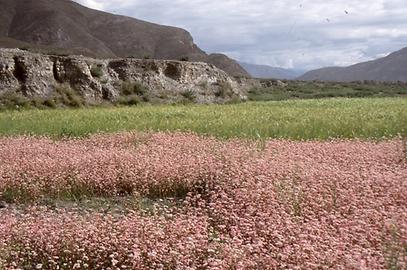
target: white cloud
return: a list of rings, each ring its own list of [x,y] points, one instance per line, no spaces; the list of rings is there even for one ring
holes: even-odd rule
[[[380,53],[375,56],[376,60],[378,58],[382,58],[387,56],[390,55],[391,52],[386,52],[384,53]]]
[[[103,2],[105,1],[88,0],[80,0],[82,1],[77,1],[75,2],[79,2],[85,6],[89,7],[90,8],[95,9],[102,10],[106,8],[106,3]]]
[[[356,0],[352,1],[334,0],[276,0],[272,1],[256,0],[171,0],[132,0],[77,0],[82,4],[94,8],[158,23],[182,27],[190,31],[201,48],[209,52],[223,52],[242,61],[286,67],[305,68],[312,68],[330,65],[346,65],[377,58],[378,55],[407,46],[407,21],[404,16],[407,12],[407,0]]]

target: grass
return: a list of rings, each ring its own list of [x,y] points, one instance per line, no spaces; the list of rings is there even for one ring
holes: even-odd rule
[[[407,134],[407,99],[401,98],[382,98],[380,99],[339,99],[307,100],[272,102],[251,102],[239,104],[221,105],[171,105],[127,107],[72,109],[7,111],[0,112],[0,135],[18,135],[22,134],[45,135],[54,137],[71,136],[78,137],[101,132],[111,133],[121,131],[135,130],[140,131],[191,131],[223,138],[241,137],[248,138],[324,139],[333,138],[376,138],[391,137]]]
[[[253,101],[272,101],[295,99],[313,99],[339,97],[358,98],[367,97],[390,97],[407,96],[407,84],[403,83],[376,83],[370,82],[362,83],[354,82],[350,83],[330,82],[314,82],[292,81],[286,81],[286,86],[281,86],[275,85],[270,87],[258,88],[254,88],[249,91],[249,99]]]

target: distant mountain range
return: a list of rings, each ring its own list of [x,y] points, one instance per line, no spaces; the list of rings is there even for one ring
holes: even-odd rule
[[[331,81],[346,82],[364,80],[384,81],[395,82],[400,81],[407,82],[407,47],[388,55],[388,56],[371,61],[357,64],[347,67],[328,67],[310,71],[297,79],[301,80],[308,80]]]
[[[65,52],[103,58],[126,57],[164,59],[188,59],[192,61],[201,61],[213,64],[234,76],[250,76],[247,72],[235,61],[222,54],[208,55],[195,44],[191,35],[184,29],[151,23],[128,17],[115,15],[87,8],[69,0],[0,0],[0,47],[17,47],[22,46],[37,49],[47,49],[53,51],[61,50]]]
[[[294,79],[302,75],[305,71],[294,69],[287,69],[265,65],[260,65],[250,64],[242,62],[238,63],[252,76],[256,78],[264,78],[285,79]]]

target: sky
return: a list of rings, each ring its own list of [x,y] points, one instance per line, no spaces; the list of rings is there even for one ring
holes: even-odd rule
[[[196,44],[207,53],[223,53],[237,60],[249,63],[269,65],[278,67],[308,70],[328,66],[345,66],[382,57],[407,46],[407,0],[242,0],[75,0],[88,7],[116,14],[124,15],[152,22],[184,28],[191,33]]]

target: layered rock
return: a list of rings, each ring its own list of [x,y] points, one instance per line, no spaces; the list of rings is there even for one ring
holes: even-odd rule
[[[16,92],[28,97],[40,97],[45,98],[51,95],[59,84],[68,84],[87,100],[87,102],[96,103],[106,100],[113,101],[119,97],[122,82],[136,82],[145,86],[153,97],[166,97],[171,100],[181,96],[185,93],[193,94],[196,102],[205,103],[223,102],[233,98],[245,98],[245,89],[249,87],[248,80],[237,81],[221,70],[210,64],[199,62],[188,62],[169,60],[134,59],[129,58],[117,59],[96,59],[80,56],[62,56],[38,54],[16,49],[0,49],[0,93],[11,92]]]

